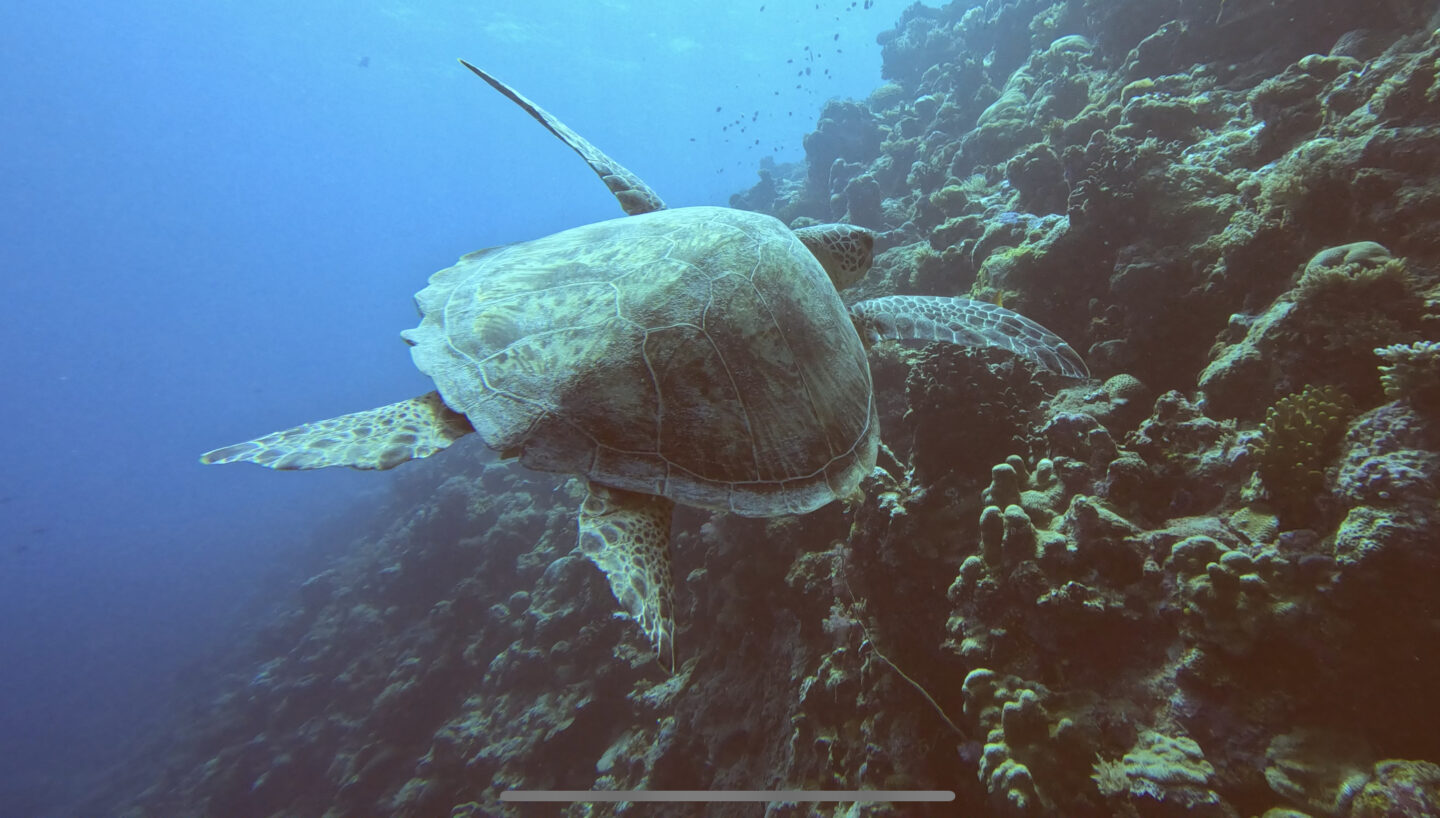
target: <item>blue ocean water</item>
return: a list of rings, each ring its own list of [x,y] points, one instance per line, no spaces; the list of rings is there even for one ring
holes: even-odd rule
[[[164,718],[188,673],[246,632],[246,610],[292,590],[308,555],[327,546],[311,537],[319,522],[350,514],[389,486],[390,475],[337,471],[280,475],[257,468],[205,469],[196,460],[202,451],[293,424],[378,405],[428,390],[397,335],[416,321],[411,297],[428,275],[466,252],[621,214],[610,195],[576,156],[454,61],[463,56],[517,86],[642,176],[671,204],[720,204],[752,182],[761,157],[794,162],[827,97],[863,97],[881,82],[875,34],[895,23],[900,0],[713,3],[536,0],[514,4],[432,2],[136,2],[109,4],[56,0],[0,9],[0,214],[0,297],[6,455],[0,491],[0,815],[31,815],[73,796]]]

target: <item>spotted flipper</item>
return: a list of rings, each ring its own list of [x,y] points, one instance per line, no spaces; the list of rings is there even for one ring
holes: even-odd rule
[[[462,59],[463,65],[518,105],[579,154],[602,179],[628,215],[634,215],[664,209],[665,205],[658,195],[636,175],[612,159],[552,115],[495,77]]]
[[[669,536],[674,503],[667,498],[616,489],[590,482],[579,516],[579,549],[607,575],[612,592],[622,607],[636,621],[654,646],[659,660],[673,673],[675,666],[674,656],[673,585],[669,555]]]
[[[201,457],[201,463],[214,464],[248,461],[279,470],[312,469],[334,466],[347,466],[358,469],[389,469],[406,461],[426,457],[446,448],[458,438],[474,430],[466,417],[448,408],[437,393],[432,391],[422,396],[369,410],[306,424],[241,443],[210,451]]]
[[[1050,371],[1068,377],[1089,378],[1088,368],[1076,351],[1056,335],[1030,319],[991,303],[960,298],[925,296],[888,296],[859,302],[850,309],[860,335],[868,342],[886,339],[940,341],[963,345],[1000,347],[1034,361]]]

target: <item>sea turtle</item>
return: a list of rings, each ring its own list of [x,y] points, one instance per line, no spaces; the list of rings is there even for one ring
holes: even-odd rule
[[[879,429],[866,352],[868,343],[882,338],[934,340],[1007,348],[1063,376],[1087,377],[1084,362],[1059,336],[997,305],[957,298],[892,296],[845,306],[837,292],[869,270],[874,236],[864,228],[836,223],[793,230],[769,215],[722,207],[668,208],[644,182],[510,87],[463,60],[465,66],[510,98],[576,151],[602,177],[629,216],[473,253],[434,275],[415,298],[423,321],[403,334],[417,367],[434,380],[437,391],[389,405],[296,427],[203,454],[202,463],[253,462],[280,470],[335,466],[382,470],[436,453],[473,430],[492,448],[532,469],[576,475],[586,480],[588,493],[579,510],[579,549],[605,573],[615,596],[673,671],[674,659],[669,530],[675,503],[759,517],[806,513],[852,495],[876,466]]]

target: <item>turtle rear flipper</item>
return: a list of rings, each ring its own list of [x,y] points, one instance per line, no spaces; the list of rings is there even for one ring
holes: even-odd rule
[[[466,416],[449,409],[436,391],[421,396],[381,407],[306,424],[208,452],[201,457],[201,463],[212,464],[248,461],[279,470],[312,469],[334,466],[346,466],[362,470],[391,468],[409,460],[423,458],[446,448],[458,438],[474,430]]]
[[[589,482],[587,496],[582,504],[579,517],[579,549],[606,574],[614,596],[654,645],[659,661],[673,673],[675,668],[674,648],[673,585],[669,555],[669,538],[674,502],[664,497],[621,490]]]
[[[868,342],[890,339],[901,340],[943,341],[960,345],[1000,347],[1036,362],[1047,370],[1068,377],[1089,378],[1088,368],[1077,352],[1057,335],[1030,319],[991,303],[961,298],[928,296],[889,296],[857,302],[850,310],[861,337]]]
[[[602,179],[628,215],[636,215],[663,209],[665,205],[659,196],[636,175],[601,151],[558,119],[503,82],[479,68],[461,59],[463,65],[518,105],[579,154]]]

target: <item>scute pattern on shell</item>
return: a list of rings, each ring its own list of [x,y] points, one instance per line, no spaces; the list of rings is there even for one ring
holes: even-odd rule
[[[466,414],[488,445],[498,450],[519,450],[522,464],[541,470],[579,474],[613,487],[667,496],[681,503],[758,516],[806,512],[851,492],[873,465],[877,439],[868,363],[847,311],[819,263],[786,226],[769,216],[724,208],[701,207],[666,210],[578,227],[552,236],[473,254],[434,275],[416,300],[425,319],[407,334],[417,367],[434,379],[447,404]]]

